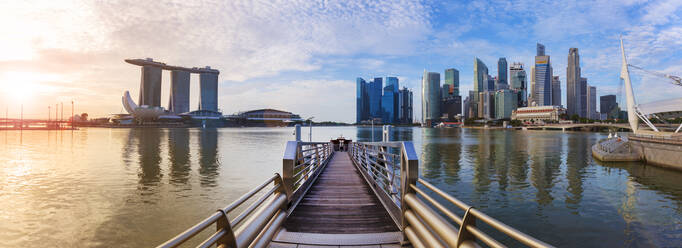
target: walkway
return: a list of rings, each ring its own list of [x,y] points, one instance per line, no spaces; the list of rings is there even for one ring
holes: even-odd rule
[[[400,237],[399,230],[383,206],[352,163],[347,153],[337,151],[332,159],[311,188],[283,225],[284,229],[277,234],[271,247],[295,247],[286,245],[304,244],[329,245],[377,245],[396,244]]]

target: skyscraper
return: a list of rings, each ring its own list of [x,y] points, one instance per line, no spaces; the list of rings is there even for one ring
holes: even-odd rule
[[[545,46],[543,44],[537,43],[536,46],[536,56],[545,56]]]
[[[393,113],[391,117],[392,122],[389,123],[394,123],[398,121],[398,114],[399,104],[398,93],[400,89],[399,88],[399,79],[396,77],[386,77],[386,85],[389,86],[393,86],[393,108],[392,106]],[[386,92],[384,92],[384,95],[386,95]],[[384,87],[384,91],[386,90]],[[382,105],[383,107],[383,102]]]
[[[435,72],[427,72],[425,69],[422,79],[422,117],[423,125],[427,126],[431,126],[437,121],[438,121],[441,115],[440,104],[441,106],[440,79],[440,74]]]
[[[397,92],[394,88],[395,84],[390,84],[383,88],[383,94],[381,100],[382,118],[382,122],[386,124],[391,123],[396,123],[397,110],[396,106],[398,101],[397,96]]]
[[[531,67],[530,82],[530,84],[527,102],[529,107],[530,106],[537,105],[536,100],[537,96],[536,95],[536,85],[535,78],[536,80],[535,73],[535,67],[534,63]]]
[[[581,77],[581,70],[580,66],[578,48],[570,48],[568,56],[567,74],[566,81],[567,85],[566,89],[567,93],[567,110],[566,112],[569,117],[575,115],[583,116],[581,114],[582,105],[581,107],[581,93],[582,91],[580,79]]]
[[[444,85],[441,85],[441,91],[440,89],[441,94],[441,98],[442,100],[446,99],[450,97],[450,93],[449,93],[451,89],[450,85],[446,84],[442,84]]]
[[[408,88],[403,87],[403,89],[399,90],[398,96],[399,102],[399,108],[398,123],[405,124],[411,124],[413,121],[413,95],[412,91],[407,89]]]
[[[618,117],[617,114],[617,106],[616,95],[605,95],[600,97],[600,110],[599,110],[602,114],[606,114],[608,119],[613,119]]]
[[[381,102],[383,86],[382,78],[378,77],[369,82],[368,92],[369,96],[369,119],[377,118],[381,118]]]
[[[474,64],[474,75],[473,84],[474,91],[478,92],[482,92],[486,90],[488,86],[487,85],[488,68],[487,67],[480,59],[476,58],[475,57]]]
[[[496,80],[491,76],[489,75],[485,75],[486,77],[486,82],[487,86],[485,90],[488,91],[494,91],[496,90],[495,83]]]
[[[563,105],[561,103],[562,100],[561,97],[561,83],[559,79],[559,76],[553,76],[552,81],[552,104],[550,105],[559,106]]]
[[[464,100],[463,103],[463,110],[464,112],[462,114],[463,120],[465,120],[471,118],[470,113],[470,99],[468,95]]]
[[[356,122],[361,124],[361,122],[369,119],[369,108],[370,104],[369,99],[369,93],[368,88],[369,86],[365,80],[359,77],[356,80]]]
[[[551,97],[552,91],[551,79],[552,75],[551,68],[550,57],[545,55],[544,45],[537,43],[537,50],[538,54],[535,58],[535,100],[538,106],[552,105],[552,101]]]
[[[393,88],[395,92],[398,92],[399,90],[399,81],[397,77],[386,77],[386,86],[388,86],[393,85],[394,87]]]
[[[454,96],[443,99],[442,100],[442,105],[441,110],[442,114],[445,118],[444,121],[455,121],[455,117],[460,114],[461,114],[461,110],[462,106],[461,96]]]
[[[506,58],[502,57],[498,59],[498,76],[497,76],[499,85],[500,84],[508,84],[507,75],[507,63]]]
[[[190,72],[186,71],[176,70],[171,70],[171,82],[169,100],[169,112],[177,114],[189,112],[190,106],[190,98],[189,94],[190,90]]]
[[[587,85],[587,99],[586,103],[587,115],[586,113],[587,118],[592,119],[599,119],[598,117],[598,113],[596,110],[596,104],[597,106],[596,97],[596,87],[594,86]]]
[[[580,86],[579,84],[580,90],[580,109],[578,115],[583,118],[590,118],[587,114],[587,87],[588,83],[587,82],[587,78],[581,76],[580,81]]]
[[[139,102],[140,106],[145,105],[155,107],[161,107],[161,86],[162,68],[157,66],[149,65],[142,65],[141,68],[141,82],[140,87]]]
[[[478,113],[478,117],[481,118],[488,119],[486,120],[494,119],[496,115],[495,112],[496,108],[495,101],[495,91],[485,91],[479,93]]]
[[[444,85],[451,85],[449,95],[452,96],[456,96],[460,95],[459,90],[459,72],[457,69],[451,68],[445,70],[444,81]]]
[[[517,107],[526,107],[528,102],[527,101],[527,78],[526,73],[521,63],[514,62],[510,67],[510,73],[509,71],[510,79],[510,89],[517,90],[519,91],[517,103]]]
[[[212,73],[200,73],[200,92],[199,109],[201,110],[218,111],[218,74]],[[206,69],[210,69],[210,67],[206,67]]]
[[[495,119],[506,119],[510,118],[513,110],[517,108],[518,91],[506,89],[502,89],[495,92],[495,98],[494,102],[495,104]]]
[[[473,91],[469,91],[469,95],[467,98],[469,99],[467,107],[465,111],[467,114],[468,118],[478,118],[478,102],[479,92],[472,90]]]

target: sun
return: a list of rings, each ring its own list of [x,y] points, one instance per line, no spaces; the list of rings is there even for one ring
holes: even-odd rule
[[[6,72],[1,74],[0,75],[0,91],[5,99],[17,103],[27,103],[37,100],[34,99],[36,92],[40,90],[40,81],[44,80],[45,76],[36,73],[24,72]]]

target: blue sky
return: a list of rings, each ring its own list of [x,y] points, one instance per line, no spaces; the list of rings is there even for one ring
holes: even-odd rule
[[[322,120],[353,122],[355,115],[355,77],[399,76],[401,85],[414,89],[416,120],[420,115],[420,78],[424,69],[441,73],[451,67],[460,70],[461,93],[472,89],[473,57],[479,57],[487,64],[492,75],[496,74],[498,57],[506,57],[508,62],[522,62],[530,70],[537,41],[545,45],[556,75],[560,76],[564,103],[567,54],[570,47],[579,47],[583,75],[588,78],[588,83],[597,87],[598,95],[618,94],[620,82],[618,78],[620,66],[618,37],[622,35],[631,64],[677,75],[682,73],[682,1],[477,1],[473,2],[401,1],[204,1],[200,2],[123,0],[106,2],[80,1],[37,1],[0,3],[2,28],[9,39],[0,39],[0,80],[5,96],[0,104],[12,106],[24,101],[29,115],[44,116],[50,103],[75,99],[78,111],[100,116],[121,111],[120,99],[123,91],[130,90],[133,97],[138,94],[140,68],[124,63],[122,59],[151,57],[170,64],[188,66],[211,66],[220,70],[220,108],[226,113],[268,107],[281,109]],[[641,102],[681,96],[682,89],[659,78],[633,73],[636,98]],[[167,103],[169,74],[164,74],[163,103]],[[196,106],[198,90],[193,76],[192,106]]]

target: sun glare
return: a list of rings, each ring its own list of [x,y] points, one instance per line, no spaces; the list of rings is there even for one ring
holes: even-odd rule
[[[37,99],[33,99],[37,92],[41,90],[40,82],[51,79],[49,75],[43,75],[38,73],[22,72],[7,72],[0,75],[0,83],[4,97],[13,102],[22,103],[32,102]]]

